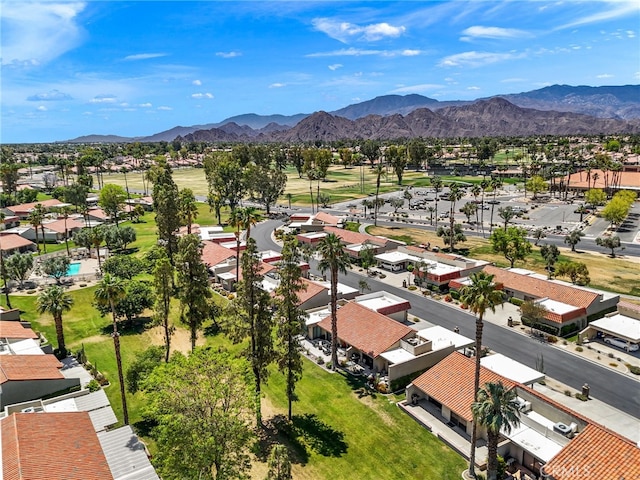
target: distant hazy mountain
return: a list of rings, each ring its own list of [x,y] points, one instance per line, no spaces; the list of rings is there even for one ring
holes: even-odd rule
[[[427,137],[449,138],[454,137],[510,136],[634,133],[640,133],[640,122],[614,119],[604,119],[568,112],[544,111],[519,107],[502,98],[494,98],[467,105],[442,108],[435,112],[425,108],[415,110],[406,115],[395,114],[386,116],[372,115],[352,120],[325,112],[317,112],[301,121],[294,127],[285,131],[263,132],[257,136],[239,135],[235,132],[224,135],[223,129],[201,130],[185,136],[180,140],[213,142],[218,141],[238,141],[293,142],[334,141],[349,139],[389,139]]]
[[[416,94],[406,95],[386,95],[352,105],[327,113],[332,116],[352,120],[357,120],[371,115],[383,117],[398,115],[405,116],[419,109],[427,109],[436,112],[446,108],[467,106],[494,98],[504,98],[516,106],[544,111],[567,112],[584,114],[599,118],[624,119],[640,119],[640,85],[610,86],[599,87],[555,85],[533,91],[492,97],[473,101],[440,101]],[[131,138],[111,136],[91,135],[74,139],[69,142],[114,142],[139,141],[145,142],[164,141],[171,141],[178,137],[184,138],[195,132],[215,128],[222,129],[222,133],[233,133],[235,137],[244,136],[256,138],[262,134],[269,138],[275,132],[286,130],[297,125],[311,114],[281,115],[259,115],[251,113],[227,118],[221,122],[185,127],[179,126],[147,137]],[[385,128],[391,128],[386,122],[379,119],[374,122],[385,123]]]
[[[130,137],[123,137],[115,135],[103,135],[94,134],[78,137],[72,140],[65,141],[62,143],[123,143],[135,141],[137,139]]]

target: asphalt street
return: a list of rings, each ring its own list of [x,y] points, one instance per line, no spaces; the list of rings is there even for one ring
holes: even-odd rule
[[[489,323],[484,323],[483,344],[492,350],[510,357],[534,369],[537,358],[543,355],[546,375],[579,390],[586,383],[590,385],[592,396],[624,412],[637,417],[640,417],[640,382],[607,369],[582,358],[550,345],[519,334],[509,329]],[[470,338],[475,338],[475,321],[474,316],[431,299],[412,295],[408,295],[406,291],[367,277],[367,282],[373,290],[385,290],[391,293],[410,300],[412,306],[410,314],[432,323],[452,330],[458,325],[461,334]],[[252,235],[261,250],[280,250],[279,246],[271,240],[271,232],[282,224],[281,220],[269,220],[252,228]],[[354,273],[341,276],[340,281],[356,289],[361,276]]]

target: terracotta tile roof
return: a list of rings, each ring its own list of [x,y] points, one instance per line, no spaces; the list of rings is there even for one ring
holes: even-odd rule
[[[592,169],[589,178],[586,170],[571,174],[569,182],[571,188],[595,188],[604,189],[606,174],[602,170]],[[618,173],[620,181],[620,185],[622,189],[626,188],[640,188],[640,172],[630,171],[622,171]],[[608,173],[609,185],[612,185],[613,173]],[[597,175],[597,178],[594,185],[594,176]],[[564,181],[567,182],[567,177],[564,177]]]
[[[0,321],[0,338],[19,339],[37,339],[38,335],[30,328],[26,328],[18,321]]]
[[[94,209],[90,209],[87,211],[87,215],[96,218],[103,220],[104,220],[108,219],[108,215],[100,208],[92,208]]]
[[[60,219],[52,222],[43,223],[44,228],[63,234],[65,233],[65,219]],[[85,227],[84,223],[72,218],[67,218],[66,223],[67,231],[71,231],[74,229],[81,229]]]
[[[454,352],[417,378],[411,383],[431,397],[449,408],[458,415],[468,421],[472,421],[471,405],[474,400],[474,388],[475,358],[469,358],[458,352]],[[481,366],[480,381],[481,386],[488,382],[496,382],[500,381],[507,387],[516,386],[514,382],[486,368]]]
[[[237,256],[235,251],[222,246],[217,243],[209,241],[203,241],[203,248],[201,256],[204,263],[211,267],[213,267],[228,259]]]
[[[262,275],[263,276],[268,273],[277,269],[276,268],[275,266],[264,262],[260,262],[260,267],[258,273],[258,275]],[[243,278],[243,271],[241,266],[239,269],[239,280],[240,282]],[[235,273],[235,269],[233,269],[232,272]]]
[[[594,424],[590,424],[553,458],[544,466],[544,473],[553,475],[554,480],[575,480],[589,478],[601,480],[631,480],[640,478],[640,449],[630,441],[606,429]]]
[[[306,289],[298,292],[299,305],[301,305],[317,295],[321,294],[323,292],[328,292],[328,289],[324,286],[306,279],[307,278],[301,278],[301,282],[306,286]]]
[[[6,233],[4,234],[0,234],[0,245],[2,251],[10,251],[28,246],[35,245],[32,241],[26,239],[17,234],[11,233]]]
[[[549,298],[556,301],[570,305],[587,309],[589,306],[600,298],[599,294],[582,289],[556,283],[526,275],[518,274],[493,266],[486,266],[483,270],[487,273],[495,276],[494,282],[498,283],[502,283],[506,289],[511,289],[516,290],[537,298]]]
[[[35,202],[16,205],[6,207],[6,209],[16,213],[28,213],[39,204],[46,208],[55,207],[64,203],[56,199],[49,199],[38,202]]]
[[[328,233],[332,233],[339,237],[343,243],[350,244],[361,244],[366,242],[375,244],[381,246],[387,245],[387,240],[374,236],[351,231],[335,227],[330,227],[328,226],[324,228],[324,231]]]
[[[337,310],[338,336],[340,340],[360,350],[373,358],[377,357],[402,339],[414,333],[414,330],[381,314],[373,311],[355,302],[350,302]],[[319,322],[318,326],[331,333],[331,314]]]
[[[340,221],[338,217],[335,216],[325,212],[318,212],[313,219],[313,223],[314,223],[318,222],[327,225],[337,225]]]
[[[0,384],[10,381],[33,380],[42,380],[63,379],[64,377],[59,369],[63,366],[52,354],[45,355],[0,355]]]
[[[113,478],[97,436],[95,432],[88,412],[67,412],[63,413],[15,413],[1,420],[0,427],[2,442],[2,464],[4,480],[105,480]]]
[[[412,245],[408,245],[404,247],[406,250],[418,253],[423,253],[427,251],[426,249],[416,246]]]

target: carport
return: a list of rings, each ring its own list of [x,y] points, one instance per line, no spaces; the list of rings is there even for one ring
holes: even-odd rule
[[[617,313],[592,322],[591,322],[588,327],[581,331],[579,335],[582,340],[586,338],[593,338],[597,336],[598,332],[606,336],[610,336],[617,337],[629,343],[640,344],[640,320]]]

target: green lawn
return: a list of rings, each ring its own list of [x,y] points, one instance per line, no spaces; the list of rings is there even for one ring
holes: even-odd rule
[[[427,480],[459,479],[466,464],[461,457],[397,407],[394,399],[363,390],[362,383],[346,374],[329,372],[305,360],[303,377],[296,388],[300,400],[293,405],[294,423],[301,434],[298,442],[288,442],[288,446],[294,450],[294,475],[296,479],[336,479],[413,478]],[[265,390],[268,399],[276,410],[284,414],[287,407],[283,376],[277,372],[271,376]]]

